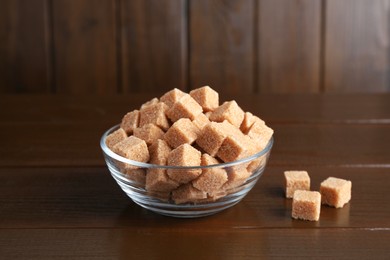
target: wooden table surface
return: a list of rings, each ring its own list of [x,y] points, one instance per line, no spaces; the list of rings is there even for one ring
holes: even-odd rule
[[[140,106],[143,102],[161,93],[151,93],[126,96],[96,97],[36,96],[0,96],[0,259],[54,259],[58,258],[141,259],[169,258],[176,259],[216,259],[272,257],[287,258],[296,257],[373,259],[390,259],[390,95],[375,94],[367,95],[256,95],[234,97],[243,109],[259,115],[275,130],[275,143],[265,173],[250,193],[236,206],[212,216],[195,219],[179,219],[157,215],[136,205],[124,194],[111,177],[105,165],[99,143],[102,133],[120,120],[123,114]],[[291,219],[291,200],[285,199],[283,189],[283,171],[292,169],[307,170],[312,178],[312,190],[318,190],[320,182],[329,176],[351,179],[353,185],[351,202],[341,209],[322,206],[320,219],[317,223]],[[221,100],[230,100],[233,96],[221,96]]]

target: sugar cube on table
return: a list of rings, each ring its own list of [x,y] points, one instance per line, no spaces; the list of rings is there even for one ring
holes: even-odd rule
[[[318,221],[320,216],[321,204],[321,194],[316,191],[310,191],[298,190],[294,192],[292,206],[292,218],[313,221]]]
[[[329,177],[321,183],[320,188],[320,192],[322,196],[322,203],[331,206],[338,208],[342,208],[345,204],[349,202],[351,198],[351,194],[352,182],[347,180],[342,179],[333,177]]]
[[[285,171],[284,174],[285,178],[286,196],[288,198],[292,198],[296,190],[310,190],[310,178],[307,172],[305,171]]]

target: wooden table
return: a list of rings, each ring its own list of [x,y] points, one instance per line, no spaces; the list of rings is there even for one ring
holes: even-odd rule
[[[251,192],[236,206],[212,216],[195,219],[178,219],[157,215],[136,205],[121,191],[108,172],[99,145],[99,139],[104,131],[119,121],[124,113],[140,106],[142,102],[160,94],[153,93],[127,96],[97,97],[34,96],[0,96],[0,259],[50,259],[61,258],[140,259],[145,258],[212,259],[274,257],[378,258],[390,260],[390,95],[257,95],[235,97],[242,108],[259,115],[275,129],[275,142],[269,163],[264,174]],[[320,182],[329,176],[353,180],[352,201],[340,210],[323,206],[319,223],[291,219],[291,200],[285,199],[283,189],[283,170],[307,169],[312,179],[312,189],[318,190]],[[228,100],[234,97],[222,96],[220,100]]]

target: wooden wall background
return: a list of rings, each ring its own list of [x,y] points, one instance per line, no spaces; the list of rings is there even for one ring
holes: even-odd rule
[[[105,94],[139,92],[149,92],[157,89],[163,91],[176,87],[186,90],[207,84],[218,90],[233,94],[239,92],[284,93],[309,92],[390,92],[390,0],[166,0],[0,0],[0,93],[36,93]]]

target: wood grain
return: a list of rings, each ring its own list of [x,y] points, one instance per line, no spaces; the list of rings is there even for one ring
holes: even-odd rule
[[[258,6],[258,28],[257,32],[258,56],[258,66],[257,71],[259,79],[258,84],[259,92],[276,93],[320,92],[320,87],[319,83],[320,75],[320,51],[321,33],[320,29],[321,15],[321,0],[297,0],[291,1],[287,0],[260,0]]]
[[[348,166],[371,165],[381,165],[385,167],[389,165],[390,151],[390,124],[382,125],[342,125],[338,126],[326,125],[285,125],[269,124],[275,131],[275,143],[269,165],[277,165],[289,167],[296,166]],[[58,123],[30,124],[2,124],[0,132],[3,136],[17,136],[17,139],[9,138],[4,139],[0,148],[0,166],[10,166],[14,165],[29,166],[103,166],[104,162],[99,144],[100,138],[112,125],[104,122],[89,124],[64,124]]]
[[[390,155],[390,124],[374,125],[349,124],[336,126],[329,124],[298,125],[288,124],[269,124],[275,131],[275,143],[271,154],[270,165],[289,166],[349,166],[380,165],[388,168]],[[53,123],[29,124],[2,124],[0,132],[2,136],[14,136],[18,138],[5,138],[0,147],[0,166],[56,166],[60,167],[67,166],[103,166],[104,162],[99,144],[100,136],[114,124],[108,124],[111,120],[81,124]]]
[[[38,95],[0,96],[0,135],[2,139],[0,149],[0,238],[1,257],[7,259],[83,259],[87,258],[118,259],[150,259],[163,257],[174,258],[220,259],[239,258],[316,258],[389,259],[390,215],[388,184],[390,180],[389,168],[390,124],[389,95],[249,95],[240,95],[235,98],[245,108],[263,117],[275,130],[275,142],[270,161],[259,181],[244,199],[234,207],[208,217],[193,219],[180,219],[162,216],[144,209],[132,202],[115,182],[104,163],[98,142],[102,132],[118,120],[126,112],[139,106],[142,102],[163,93],[152,93],[127,96],[81,97]],[[284,197],[284,170],[307,170],[311,178],[311,190],[318,190],[321,181],[330,176],[352,180],[352,200],[341,209],[322,206],[320,219],[317,223],[291,219],[291,200]],[[234,95],[222,94],[224,100]]]
[[[367,1],[363,0],[329,0],[326,4],[326,22],[325,45],[325,77],[324,87],[326,92],[385,92],[390,90],[390,61],[389,57],[390,53],[390,1],[386,0]]]
[[[218,91],[236,94],[245,92],[249,93],[254,91],[254,66],[255,57],[253,39],[255,10],[253,1],[215,0],[211,1],[207,0],[201,0],[197,1],[190,1],[190,84],[191,88],[195,88],[205,85],[209,85]]]
[[[292,167],[267,167],[264,174],[256,185],[240,203],[229,209],[207,218],[191,219],[180,219],[162,216],[142,208],[130,200],[116,183],[109,173],[106,167],[91,168],[87,167],[39,168],[0,168],[0,185],[1,203],[0,228],[49,228],[131,228],[145,231],[150,230],[164,232],[194,232],[205,230],[212,232],[222,232],[228,230],[255,230],[275,227],[289,229],[357,228],[390,229],[390,208],[388,203],[390,195],[387,191],[390,178],[387,169],[363,167],[359,168],[339,167],[310,167],[299,165]],[[283,170],[303,169],[308,171],[311,178],[311,190],[319,190],[320,182],[331,176],[352,180],[352,201],[341,209],[322,206],[319,222],[298,221],[291,218],[291,199],[284,198],[284,183]]]
[[[166,2],[162,1],[148,0],[123,0],[121,5],[122,41],[122,59],[123,91],[128,93],[141,92],[147,92],[159,90],[168,90],[175,88],[186,89],[187,85],[187,17],[185,0],[175,0]]]
[[[292,166],[297,165],[380,165],[385,166],[389,164],[390,152],[390,120],[389,97],[377,95],[358,95],[354,98],[331,96],[303,97],[281,96],[261,96],[261,100],[254,96],[247,99],[242,96],[237,98],[237,102],[244,104],[243,108],[260,116],[275,130],[275,144],[273,148],[270,165]],[[160,94],[140,94],[129,97],[124,96],[110,99],[84,98],[23,97],[14,97],[0,101],[0,115],[2,119],[0,131],[2,136],[17,136],[17,138],[5,138],[0,147],[0,166],[103,166],[104,164],[99,145],[100,138],[104,131],[119,122],[125,113],[139,107],[142,102]],[[11,114],[7,111],[16,112]]]
[[[251,94],[237,96],[220,94],[220,103],[235,98],[244,111],[250,111],[262,118],[268,123],[277,124],[390,124],[390,95],[375,94],[333,95],[315,95],[259,94],[255,95]],[[98,121],[109,126],[117,123],[125,113],[140,107],[142,103],[155,97],[161,97],[163,91],[147,93],[136,93],[128,95],[102,97],[90,96],[56,96],[36,95],[0,96],[0,124],[43,123],[93,124]],[[14,113],[9,113],[10,109]]]
[[[46,93],[50,92],[51,76],[49,44],[49,31],[48,10],[47,1],[43,0],[34,1],[22,0],[1,0],[0,13],[0,93]]]
[[[61,259],[65,258],[80,259],[90,258],[107,259],[127,259],[131,258],[158,259],[163,255],[167,258],[193,259],[196,254],[196,258],[205,259],[210,258],[217,259],[278,258],[318,258],[322,256],[334,259],[346,258],[357,259],[389,258],[388,242],[390,234],[387,230],[340,230],[328,229],[324,230],[312,229],[273,229],[246,231],[229,230],[222,233],[212,233],[205,230],[200,230],[196,232],[167,232],[141,231],[131,228],[123,229],[39,229],[33,230],[15,229],[0,230],[0,246],[2,246],[2,256],[8,259]]]
[[[105,94],[117,92],[116,64],[117,62],[116,57],[115,2],[110,0],[101,0],[97,1],[87,0],[75,1],[59,0],[53,2],[53,20],[54,42],[55,68],[55,82],[56,92],[78,95],[79,94]]]

